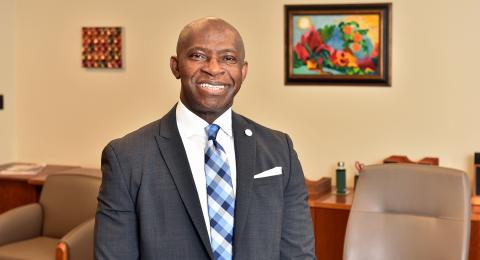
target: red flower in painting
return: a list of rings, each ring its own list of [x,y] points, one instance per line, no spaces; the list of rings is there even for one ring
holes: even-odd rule
[[[323,42],[321,37],[317,30],[316,30],[314,26],[312,26],[308,32],[306,34],[302,35],[301,40],[302,45],[307,44],[312,52],[316,52],[317,50]]]
[[[295,47],[295,52],[296,50],[297,57],[305,62],[306,62],[307,58],[308,60],[309,54],[305,47],[300,43],[298,43]]]
[[[300,42],[296,44],[295,49],[298,58],[305,62],[309,59],[318,59],[321,64],[322,59],[318,57],[321,49],[327,50],[330,55],[334,52],[333,48],[325,44],[324,43],[318,31],[312,26],[305,34],[301,36]]]

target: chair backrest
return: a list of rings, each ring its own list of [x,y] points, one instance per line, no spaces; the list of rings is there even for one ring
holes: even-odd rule
[[[409,164],[385,164],[365,167],[359,177],[347,226],[344,249],[344,260],[403,260],[407,259],[464,260],[468,259],[468,252],[470,225],[470,200],[467,175],[463,171],[433,166]]]
[[[97,177],[75,174],[55,174],[48,177],[44,185],[40,198],[40,203],[43,209],[43,235],[56,238],[60,238],[70,231],[74,227],[94,217],[96,212],[97,198],[101,181],[101,178]]]

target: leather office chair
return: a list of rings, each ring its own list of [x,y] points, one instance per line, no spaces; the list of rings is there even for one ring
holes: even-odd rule
[[[359,177],[347,226],[344,248],[343,260],[468,260],[468,253],[470,225],[470,200],[467,176],[463,171],[433,166],[409,164],[384,164],[365,167]]]
[[[30,204],[10,210],[0,215],[0,259],[21,259],[48,260],[57,259],[84,260],[93,259],[93,233],[94,219],[97,203],[97,197],[100,185],[101,179],[97,177],[73,174],[60,174],[48,176],[40,196],[39,203]]]

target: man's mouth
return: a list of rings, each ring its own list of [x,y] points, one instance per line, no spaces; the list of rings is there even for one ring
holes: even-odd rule
[[[221,84],[215,84],[205,83],[201,83],[200,86],[201,88],[210,90],[214,91],[223,90],[225,87],[225,85]]]

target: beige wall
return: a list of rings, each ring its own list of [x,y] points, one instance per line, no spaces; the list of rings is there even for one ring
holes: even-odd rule
[[[235,103],[234,109],[270,127],[283,130],[291,134],[304,167],[306,176],[313,179],[333,175],[336,161],[345,160],[351,174],[354,161],[359,160],[367,164],[376,163],[391,154],[406,154],[416,161],[426,155],[440,157],[441,165],[463,169],[472,172],[472,154],[480,149],[480,122],[475,115],[479,110],[480,89],[477,84],[480,36],[477,32],[477,17],[480,6],[479,0],[449,0],[431,1],[403,0],[393,1],[393,83],[391,88],[363,87],[321,87],[283,86],[284,34],[283,5],[302,1],[253,0],[235,1],[131,1],[107,0],[69,1],[51,0],[35,1],[17,0],[16,22],[17,102],[17,147],[19,160],[98,166],[101,148],[111,139],[120,136],[162,116],[178,100],[179,84],[170,73],[168,59],[174,51],[177,34],[184,24],[195,18],[210,15],[223,17],[238,27],[244,37],[250,68],[248,77]],[[86,70],[80,67],[80,27],[85,26],[99,26],[103,25],[123,26],[125,33],[125,69],[120,71]],[[332,3],[319,0],[302,3]]]
[[[0,0],[0,95],[4,95],[4,110],[0,110],[0,163],[4,163],[12,161],[16,159],[15,154],[15,140],[16,136],[15,131],[15,86],[14,82],[15,74],[14,49],[15,28],[14,24],[15,18],[14,0]]]

